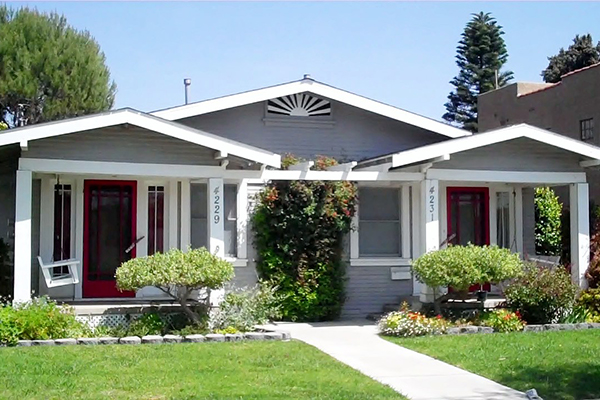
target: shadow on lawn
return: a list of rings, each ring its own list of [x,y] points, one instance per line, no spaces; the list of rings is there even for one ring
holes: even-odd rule
[[[600,398],[600,369],[597,362],[584,363],[574,360],[555,360],[557,364],[543,368],[536,367],[521,367],[512,374],[501,376],[499,380],[504,385],[520,390],[524,391],[531,388],[535,388],[540,396],[545,400],[573,400],[596,399]],[[573,361],[574,364],[565,363],[565,361]]]

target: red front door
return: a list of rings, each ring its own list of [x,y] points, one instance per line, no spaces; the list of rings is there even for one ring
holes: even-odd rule
[[[131,246],[135,242],[136,222],[136,212],[137,194],[135,181],[108,181],[86,180],[84,187],[84,232],[83,297],[90,298],[123,297],[133,297],[135,292],[121,292],[116,289],[115,270],[124,262],[135,257],[135,246]]]
[[[489,245],[489,189],[478,187],[447,187],[447,213],[448,237],[452,237],[449,243],[457,245],[466,245],[469,243],[476,245]],[[472,291],[480,289],[478,285],[474,285],[469,289]],[[482,289],[489,291],[491,285],[485,284]]]

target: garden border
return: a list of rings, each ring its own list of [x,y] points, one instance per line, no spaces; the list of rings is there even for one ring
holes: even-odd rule
[[[525,325],[522,332],[561,331],[582,330],[591,329],[600,329],[600,323],[573,323],[569,324],[544,324],[538,325],[534,324],[530,325]],[[447,335],[479,334],[480,333],[486,334],[493,333],[501,333],[495,331],[493,328],[484,326],[479,326],[469,325],[471,326],[452,327],[448,328],[446,332]]]
[[[207,335],[196,334],[183,336],[175,335],[150,335],[141,337],[137,336],[115,337],[66,338],[42,340],[19,340],[16,347],[50,346],[85,345],[129,345],[175,343],[188,343],[221,342],[262,341],[287,341],[291,340],[291,335],[289,331],[262,329],[261,327],[260,331],[232,334],[205,334]],[[15,347],[13,346],[3,346],[6,347]]]

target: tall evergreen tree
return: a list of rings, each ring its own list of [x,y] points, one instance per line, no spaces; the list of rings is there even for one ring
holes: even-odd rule
[[[0,6],[0,121],[11,127],[37,123],[93,113],[110,109],[113,105],[116,86],[111,80],[109,71],[105,63],[105,57],[94,38],[86,31],[79,31],[69,26],[65,18],[55,13],[46,14],[27,8],[15,10]]]
[[[504,41],[502,28],[489,13],[472,14],[472,18],[466,25],[457,49],[456,62],[461,71],[450,83],[456,88],[448,95],[448,101],[445,105],[447,112],[443,115],[443,119],[455,125],[473,132],[477,132],[477,96],[491,90],[496,87],[496,72],[498,87],[504,86],[513,76],[512,71],[500,71],[507,61],[508,55]]]
[[[592,36],[589,34],[580,36],[576,35],[568,49],[561,48],[558,54],[548,57],[549,63],[547,67],[541,74],[545,82],[552,83],[560,82],[562,75],[563,75],[578,69],[586,67],[600,62],[600,42],[594,46]]]

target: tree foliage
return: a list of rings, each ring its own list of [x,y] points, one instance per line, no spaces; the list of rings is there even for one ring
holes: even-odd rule
[[[562,76],[568,73],[600,62],[600,42],[594,45],[592,37],[589,33],[584,35],[576,35],[571,45],[567,49],[561,48],[557,54],[548,58],[549,62],[548,66],[543,70],[541,74],[545,82],[552,83],[560,82]]]
[[[184,252],[178,249],[172,249],[165,253],[156,253],[150,256],[135,258],[123,263],[116,271],[117,288],[122,291],[137,290],[147,286],[154,286],[178,301],[183,310],[194,323],[200,323],[200,316],[189,307],[188,303],[195,300],[190,297],[194,291],[200,291],[199,295],[205,295],[201,300],[201,306],[208,307],[210,290],[220,289],[234,277],[234,270],[232,264],[212,254],[205,247]]]
[[[282,315],[284,319],[312,321],[335,319],[340,314],[344,299],[344,285],[345,265],[342,259],[344,236],[349,233],[357,199],[357,192],[354,183],[343,181],[273,181],[258,196],[256,208],[253,217],[253,229],[258,257],[257,269],[261,278],[274,284],[282,298]],[[337,163],[333,159],[319,158],[314,168],[322,170]],[[281,163],[286,167],[299,162],[297,158],[289,157]]]
[[[540,187],[535,189],[535,195],[534,199],[535,209],[535,237],[536,253],[542,255],[557,256],[561,255],[562,228],[562,203],[559,202],[559,198],[551,188],[547,187]]]
[[[443,119],[460,127],[473,132],[477,132],[477,96],[488,91],[493,90],[496,86],[496,72],[498,72],[498,87],[504,86],[513,76],[512,71],[501,71],[508,58],[508,53],[502,36],[504,33],[501,26],[497,22],[489,13],[472,14],[472,19],[467,23],[457,48],[456,63],[460,69],[459,73],[450,83],[456,88],[448,95],[448,101],[445,105],[447,112],[443,115]]]
[[[11,127],[37,123],[94,113],[110,109],[113,105],[116,86],[111,80],[109,71],[105,63],[105,57],[95,39],[86,31],[79,31],[68,25],[65,17],[54,13],[47,14],[27,8],[15,10],[0,5],[0,95],[1,121]]]

